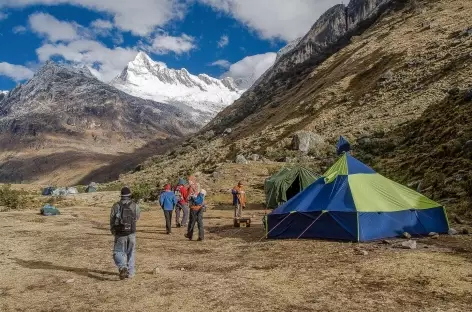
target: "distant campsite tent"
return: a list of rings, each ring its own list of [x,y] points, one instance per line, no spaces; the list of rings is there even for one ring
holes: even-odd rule
[[[96,183],[93,182],[91,183],[86,187],[85,192],[87,193],[91,193],[96,192],[98,187]]]
[[[49,204],[47,204],[41,208],[40,213],[45,216],[47,216],[60,215],[60,211],[55,207]]]
[[[292,168],[284,167],[278,172],[266,180],[264,186],[266,197],[266,204],[269,209],[277,208],[282,203],[287,201],[306,188],[317,179],[316,175],[308,169],[300,166],[290,167]]]
[[[53,193],[55,189],[53,187],[49,186],[49,187],[44,188],[42,192],[42,195],[45,196],[49,196],[53,195]]]
[[[442,233],[448,233],[449,227],[445,211],[442,206],[409,188],[387,179],[346,152],[323,176],[299,194],[267,216],[266,220],[267,238],[319,238],[355,241],[367,241],[400,236],[405,232],[415,235],[426,235],[431,232]]]
[[[342,136],[341,135],[336,145],[336,151],[338,156],[342,155],[343,153],[348,152],[351,150],[350,143]]]
[[[69,195],[78,194],[79,193],[77,189],[74,187],[68,187],[66,188],[58,188],[53,191],[52,195],[55,196],[65,196]]]

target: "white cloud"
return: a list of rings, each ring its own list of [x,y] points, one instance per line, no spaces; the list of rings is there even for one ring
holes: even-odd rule
[[[77,26],[71,23],[60,21],[51,15],[44,13],[36,13],[29,16],[29,24],[32,30],[32,31],[45,37],[49,40],[53,42],[60,41],[69,41],[80,38],[77,30]]]
[[[258,0],[198,0],[201,2],[210,6],[215,10],[223,12],[231,16],[245,25],[249,28],[257,31],[262,38],[269,39],[278,38],[286,41],[290,41],[306,34],[321,14],[331,7],[343,1],[341,0]]]
[[[158,34],[152,41],[151,51],[157,54],[166,54],[170,52],[173,52],[178,55],[188,52],[191,50],[196,48],[196,45],[194,43],[194,38],[185,34],[178,37],[171,36],[164,34]]]
[[[27,32],[27,28],[24,26],[18,25],[20,26],[15,26],[12,30],[13,33],[16,34],[22,34]]]
[[[228,68],[232,65],[231,64],[228,60],[218,60],[210,64],[210,66],[218,66],[224,68]]]
[[[100,36],[105,37],[110,36],[112,35],[112,31],[114,27],[112,23],[110,21],[99,19],[97,19],[90,23],[89,31],[91,35],[96,36]]]
[[[246,57],[230,66],[228,71],[222,77],[231,77],[235,79],[247,79],[252,80],[253,83],[256,80],[274,64],[277,54],[272,52],[267,53],[255,55]]]
[[[109,81],[115,77],[121,72],[128,62],[134,59],[138,51],[133,49],[119,47],[111,49],[97,41],[81,39],[68,43],[45,44],[36,50],[38,57],[41,62],[45,62],[55,56],[59,56],[70,62],[85,65],[91,67],[98,67],[95,73],[100,80]]]
[[[6,19],[8,16],[9,15],[0,11],[0,21]]]
[[[172,20],[183,19],[189,2],[180,0],[0,0],[0,7],[24,7],[34,5],[52,5],[67,4],[84,7],[96,11],[108,13],[113,16],[114,25],[122,30],[129,31],[136,35],[144,36],[153,32],[157,26],[163,26]]]
[[[223,35],[220,39],[218,43],[218,47],[221,48],[222,48],[228,45],[229,43],[229,37],[227,35]]]
[[[4,62],[0,62],[0,76],[5,76],[10,78],[16,81],[20,81],[25,80],[31,78],[34,74],[34,72],[30,69],[24,66],[20,65],[16,65]]]
[[[104,29],[111,29],[113,28],[113,24],[109,21],[101,19],[98,19],[94,21],[89,25],[93,28]]]

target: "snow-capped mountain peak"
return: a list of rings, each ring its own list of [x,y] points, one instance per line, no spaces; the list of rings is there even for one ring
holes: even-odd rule
[[[225,107],[231,104],[240,97],[244,90],[239,89],[234,81],[230,78],[218,79],[205,74],[194,75],[190,73],[184,68],[179,70],[168,68],[165,63],[153,61],[145,52],[139,52],[134,60],[130,62],[120,75],[115,78],[111,83],[111,85],[129,94],[146,99],[149,99],[189,109],[196,121],[202,124],[206,123],[220,111]]]

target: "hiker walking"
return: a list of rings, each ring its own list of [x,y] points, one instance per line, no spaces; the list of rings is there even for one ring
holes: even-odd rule
[[[176,208],[176,226],[179,227],[183,226],[187,226],[189,210],[188,201],[188,196],[189,194],[188,187],[185,186],[186,183],[185,180],[180,178],[177,185],[174,189],[174,193],[176,197],[178,202]],[[183,212],[183,216],[181,220],[180,218],[180,213]]]
[[[207,209],[204,202],[206,194],[206,190],[201,190],[199,194],[195,196],[195,195],[191,196],[189,200],[190,212],[190,217],[189,221],[187,234],[183,235],[190,240],[192,241],[195,224],[196,222],[198,226],[198,241],[203,241],[204,239],[203,213]]]
[[[246,196],[243,183],[241,181],[232,189],[233,199],[233,204],[235,208],[234,213],[234,218],[240,218],[242,215],[242,210],[246,208]]]
[[[164,212],[165,219],[166,225],[166,230],[167,234],[171,234],[172,213],[177,204],[177,199],[175,195],[171,190],[171,186],[170,184],[166,184],[164,188],[164,191],[160,194],[159,201],[160,205]]]
[[[127,186],[121,189],[121,200],[113,205],[110,216],[110,231],[115,236],[113,254],[114,261],[119,270],[119,275],[120,279],[131,278],[135,275],[135,262],[136,240],[136,223],[140,216],[140,210],[138,205],[131,200],[131,191]]]

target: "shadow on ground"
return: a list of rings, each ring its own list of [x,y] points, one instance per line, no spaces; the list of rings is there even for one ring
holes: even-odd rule
[[[112,281],[117,279],[115,278],[110,278],[117,276],[117,273],[100,270],[97,270],[85,268],[79,268],[57,265],[51,262],[43,261],[28,260],[18,259],[13,259],[17,264],[25,268],[36,270],[39,269],[44,270],[61,271],[74,273],[78,275],[92,278],[97,280],[104,281]]]

